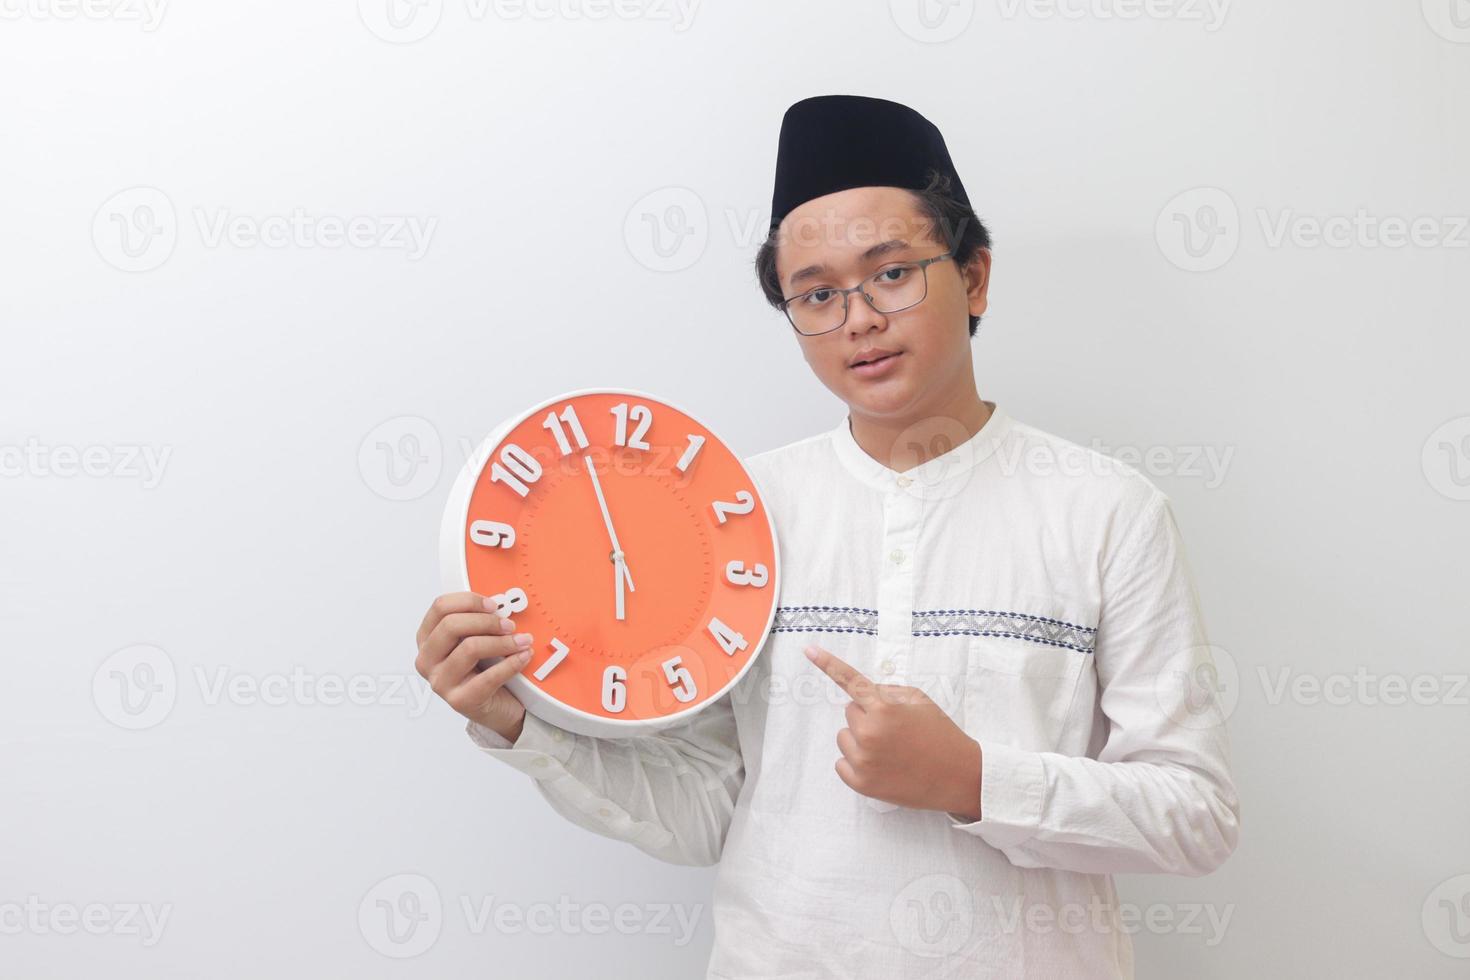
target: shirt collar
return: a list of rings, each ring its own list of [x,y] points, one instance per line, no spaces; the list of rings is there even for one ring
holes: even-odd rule
[[[1011,420],[996,403],[987,401],[992,413],[982,428],[968,439],[940,455],[902,471],[891,468],[868,454],[855,440],[851,431],[850,414],[845,413],[841,421],[831,431],[833,447],[840,461],[851,474],[866,485],[885,492],[905,491],[922,494],[927,490],[941,486],[967,473],[994,453],[1010,428]]]

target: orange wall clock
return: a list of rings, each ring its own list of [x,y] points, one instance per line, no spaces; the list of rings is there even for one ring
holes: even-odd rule
[[[755,479],[725,442],[687,412],[647,393],[628,389],[599,388],[570,391],[520,412],[495,428],[460,474],[447,503],[441,532],[441,564],[446,590],[469,590],[495,598],[502,614],[534,636],[532,660],[506,684],[529,711],[569,731],[600,737],[637,736],[685,721],[729,690],[753,663],[770,629],[777,603],[779,571],[777,534]]]

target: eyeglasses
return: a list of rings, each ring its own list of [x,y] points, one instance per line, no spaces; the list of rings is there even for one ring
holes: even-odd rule
[[[953,257],[950,251],[931,258],[891,265],[868,277],[853,287],[841,288],[822,286],[782,300],[779,305],[798,333],[809,336],[824,334],[844,326],[849,312],[849,295],[860,290],[874,310],[881,314],[895,313],[919,305],[927,296],[927,268],[930,264]]]

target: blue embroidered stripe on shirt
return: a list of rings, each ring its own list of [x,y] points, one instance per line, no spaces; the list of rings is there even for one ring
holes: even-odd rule
[[[1070,649],[1089,654],[1094,650],[1096,628],[1081,626],[1054,619],[1018,613],[988,610],[931,610],[912,613],[912,632],[914,636],[971,635],[1008,637]]]
[[[911,634],[917,636],[976,635],[1014,638],[1091,654],[1094,650],[1096,629],[1050,618],[1006,611],[949,609],[945,610],[915,611],[912,615]],[[878,610],[860,607],[821,605],[778,606],[771,628],[773,632],[827,632],[877,635]]]
[[[839,632],[877,635],[877,610],[855,607],[816,605],[778,606],[771,628],[773,632],[787,631],[800,632]]]

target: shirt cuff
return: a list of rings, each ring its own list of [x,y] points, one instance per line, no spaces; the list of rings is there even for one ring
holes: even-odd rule
[[[466,732],[474,743],[484,752],[535,778],[542,779],[563,773],[565,764],[574,752],[576,745],[576,735],[541,719],[528,711],[525,715],[521,733],[514,743],[488,727],[472,720],[467,723]]]
[[[1021,844],[1033,837],[1040,826],[1045,787],[1044,772],[1040,754],[1000,743],[982,744],[981,820],[968,822],[950,813],[952,827],[978,836],[994,847],[1003,849]]]

